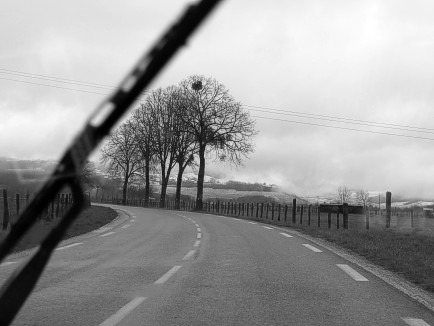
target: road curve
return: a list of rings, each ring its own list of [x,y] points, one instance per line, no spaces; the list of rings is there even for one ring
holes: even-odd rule
[[[37,287],[16,319],[13,325],[288,325],[434,325],[434,315],[431,311],[368,272],[322,247],[298,236],[289,229],[278,228],[250,221],[207,214],[112,206],[121,209],[122,223],[76,238],[59,246]],[[26,257],[10,257],[0,267],[0,283],[4,280]]]

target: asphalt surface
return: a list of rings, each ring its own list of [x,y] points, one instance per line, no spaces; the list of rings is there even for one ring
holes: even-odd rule
[[[310,242],[285,229],[248,221],[206,214],[126,207],[116,222],[95,232],[69,240],[59,246],[38,285],[15,320],[13,325],[272,325],[434,325],[434,313],[412,299],[366,271],[315,243]],[[8,258],[0,267],[0,283],[26,259],[26,255],[16,255]]]

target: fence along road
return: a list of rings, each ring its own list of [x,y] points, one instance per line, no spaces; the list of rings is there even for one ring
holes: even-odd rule
[[[207,214],[128,207],[124,207],[129,213],[129,220],[106,232],[84,240],[76,239],[80,244],[57,251],[39,284],[16,320],[16,324],[109,325],[152,325],[236,324],[245,325],[400,325],[423,323],[434,326],[434,317],[431,312],[372,275],[320,246],[274,226],[266,230],[262,223],[252,224],[247,221]],[[19,261],[15,264],[0,266],[0,281],[15,269]]]

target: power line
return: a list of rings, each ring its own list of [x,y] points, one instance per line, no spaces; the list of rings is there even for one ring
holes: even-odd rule
[[[363,120],[347,118],[342,117],[325,115],[308,113],[296,111],[276,109],[266,107],[247,105],[243,104],[244,107],[262,109],[279,112],[290,115],[291,113],[296,114],[302,115],[307,117],[311,117],[317,119],[327,118],[340,120],[347,121],[359,122],[363,123],[380,125],[385,126],[400,127],[405,128],[418,129],[423,130],[434,131],[434,128],[427,128],[415,126],[395,124],[379,122]]]
[[[113,90],[117,88],[112,85],[103,84],[76,80],[57,77],[39,74],[30,73],[8,69],[0,68],[0,74],[6,74],[35,79],[71,84],[79,86],[99,88],[107,90]],[[84,90],[61,87],[56,86],[48,84],[36,83],[20,80],[2,77],[0,79],[8,80],[12,81],[25,83],[32,84],[49,87],[59,88],[67,90],[71,90],[97,94],[100,95],[109,95],[109,93],[101,93]],[[141,93],[149,93],[149,91],[145,91]]]
[[[366,130],[357,129],[345,127],[335,126],[326,125],[315,123],[304,122],[292,120],[280,119],[271,118],[267,117],[257,116],[252,115],[252,117],[276,121],[292,123],[299,124],[316,126],[329,128],[345,130],[362,132],[376,134],[401,137],[419,139],[434,141],[434,138],[407,135],[390,133],[376,131]]]
[[[109,95],[106,93],[101,93],[90,91],[78,89],[69,88],[65,87],[58,86],[45,84],[41,83],[29,82],[30,81],[17,80],[8,78],[0,77],[0,79],[5,80],[30,84],[48,87],[51,87],[60,89],[76,91],[89,93],[101,95]]]
[[[434,129],[415,126],[386,123],[335,116],[308,113],[297,111],[276,109],[268,107],[257,106],[242,104],[250,110],[259,112],[292,116],[309,119],[323,120],[334,122],[372,127],[376,128],[391,129],[413,132],[422,133],[434,134]],[[113,89],[116,87],[110,85],[86,82],[77,80],[62,78],[39,74],[30,73],[8,69],[0,68],[0,73],[9,74],[23,77],[70,84],[80,86],[101,88],[104,89]],[[278,121],[337,129],[355,131],[377,134],[418,139],[429,140],[434,140],[433,138],[419,136],[415,136],[384,132],[369,130],[356,129],[347,127],[333,126],[316,123],[298,121],[294,120],[277,119],[273,118],[258,116],[252,116],[257,118]],[[110,93],[103,93],[92,91],[65,87],[48,84],[32,82],[28,81],[9,78],[0,77],[0,79],[4,80],[60,89],[106,96]],[[142,93],[149,93],[149,90]]]
[[[430,134],[434,134],[434,131],[429,131],[413,129],[400,127],[384,126],[375,124],[359,122],[346,121],[342,121],[337,119],[329,118],[324,118],[304,116],[304,115],[293,113],[284,113],[276,112],[268,110],[256,109],[250,109],[248,110],[264,113],[280,114],[281,115],[292,116],[309,119],[314,119],[318,120],[335,122],[349,124],[364,126],[372,127],[376,128],[391,129],[406,131],[422,133]],[[413,127],[416,128],[418,127]]]
[[[81,81],[70,79],[55,77],[46,75],[30,73],[19,71],[1,68],[0,69],[0,73],[12,75],[20,76],[28,78],[40,79],[45,80],[58,82],[62,83],[75,84],[88,87],[93,87],[107,89],[114,89],[115,87],[110,85],[100,84]]]

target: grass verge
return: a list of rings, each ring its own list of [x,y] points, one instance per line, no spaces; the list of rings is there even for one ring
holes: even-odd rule
[[[76,236],[92,231],[112,221],[117,217],[117,212],[108,207],[96,206],[92,206],[92,207],[82,212],[77,218],[67,232],[63,239],[67,239]],[[56,225],[59,219],[55,219],[52,221],[43,221],[36,223],[34,227],[25,235],[13,251],[15,252],[31,248],[37,246],[41,241]],[[0,243],[6,237],[6,233],[0,233]]]
[[[407,233],[398,232],[391,230],[371,230],[367,231],[355,230],[333,230],[310,228],[301,228],[297,227],[296,229],[311,236],[324,239],[337,244],[354,252],[364,257],[370,261],[386,269],[401,275],[409,281],[434,294],[434,257],[432,254],[434,251],[434,237],[415,232]]]

